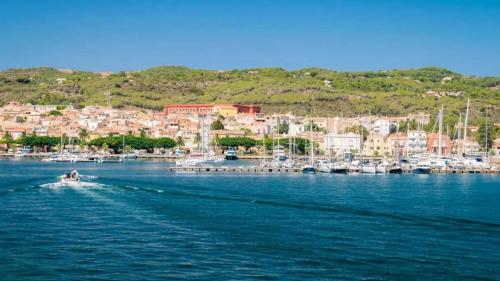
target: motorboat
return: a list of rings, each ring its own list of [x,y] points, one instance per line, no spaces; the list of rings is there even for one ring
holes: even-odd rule
[[[418,162],[417,164],[412,170],[413,173],[424,174],[429,174],[431,171],[431,167],[429,162],[427,161],[420,161],[422,162]]]
[[[403,171],[402,167],[398,164],[395,163],[393,164],[392,165],[388,167],[388,173],[391,174],[401,174]]]
[[[231,149],[225,152],[225,160],[238,160],[238,158],[236,150],[232,149]]]
[[[346,165],[338,162],[334,162],[331,168],[332,168],[332,173],[341,174],[347,174],[349,169],[348,168]]]
[[[383,164],[378,164],[377,166],[376,164],[375,170],[376,168],[376,173],[384,173],[384,174],[388,172],[388,168],[387,165]]]
[[[80,182],[80,177],[79,173],[75,170],[72,171],[67,173],[61,176],[60,179],[62,183],[71,183]]]
[[[319,164],[318,171],[324,173],[332,173],[333,171],[333,164],[332,162],[327,160],[322,160],[324,161],[320,161]]]
[[[376,167],[377,166],[371,163],[369,163],[361,166],[360,172],[362,173],[371,174],[376,174],[377,172]]]
[[[314,165],[308,164],[304,164],[306,165],[302,166],[302,170],[301,168],[302,173],[309,174],[315,174],[316,172],[316,167]]]

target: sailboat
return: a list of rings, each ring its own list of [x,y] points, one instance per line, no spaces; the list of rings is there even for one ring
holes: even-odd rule
[[[176,161],[176,166],[186,167],[199,165],[200,164],[210,164],[223,162],[225,160],[224,157],[217,157],[214,151],[211,146],[210,141],[210,125],[205,123],[203,117],[201,120],[201,155],[190,157],[186,159]]]
[[[120,157],[120,158],[125,159],[136,159],[138,158],[137,154],[133,153],[125,153],[125,137],[123,134],[122,139],[122,153]]]
[[[316,172],[316,168],[314,165],[314,145],[313,134],[312,121],[311,119],[310,132],[310,153],[309,162],[302,166],[302,169],[301,169],[303,173],[311,174],[315,174]]]

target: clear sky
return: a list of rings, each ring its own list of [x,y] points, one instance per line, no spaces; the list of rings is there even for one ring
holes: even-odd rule
[[[289,1],[271,0],[198,1],[122,0],[53,1],[35,0],[0,0],[0,69],[41,66],[99,71],[137,70],[160,65],[183,65],[196,68],[219,69],[262,67],[280,67],[295,69],[313,66],[339,70],[372,70],[429,66],[439,66],[470,75],[500,75],[500,0],[398,0]]]

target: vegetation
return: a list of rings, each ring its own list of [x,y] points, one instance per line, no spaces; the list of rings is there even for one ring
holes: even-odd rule
[[[228,148],[234,148],[243,147],[248,150],[248,149],[257,145],[258,145],[255,139],[250,138],[246,137],[227,137],[223,138],[219,138],[217,143],[221,146]]]
[[[488,115],[497,121],[500,109],[500,77],[470,77],[441,68],[431,67],[416,69],[361,72],[340,72],[317,68],[310,68],[293,71],[277,68],[267,68],[221,71],[191,69],[186,67],[164,66],[133,72],[120,72],[105,77],[97,73],[80,71],[62,72],[52,68],[12,69],[0,72],[0,105],[13,101],[36,104],[57,104],[62,106],[71,104],[77,107],[97,104],[106,105],[105,91],[111,91],[111,104],[115,107],[134,107],[161,110],[165,103],[238,103],[257,104],[263,107],[264,112],[291,112],[302,115],[323,116],[341,115],[350,117],[368,113],[382,115],[405,115],[412,112],[426,111],[436,116],[440,105],[445,104],[446,124],[456,121],[460,112],[465,113],[466,98],[471,98],[471,124],[478,123],[480,116]],[[437,92],[458,93],[457,96],[429,97],[424,94],[430,90]],[[56,78],[65,78],[64,83],[57,83]]]
[[[211,128],[213,130],[224,130],[224,126],[221,120],[218,119],[212,123]]]
[[[155,148],[163,148],[167,149],[172,148],[176,146],[175,140],[168,138],[154,138],[144,137],[138,136],[129,135],[125,136],[110,136],[99,138],[93,140],[88,143],[89,145],[98,147],[103,148],[107,148],[111,149],[116,153],[121,151],[124,149],[123,144],[125,143],[129,148],[136,149],[142,149],[146,150],[151,151]]]

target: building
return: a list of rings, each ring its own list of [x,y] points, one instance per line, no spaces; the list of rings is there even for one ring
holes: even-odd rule
[[[417,154],[423,153],[427,151],[427,133],[424,131],[420,130],[416,130],[414,131],[408,131],[407,136],[407,142],[406,146],[404,150],[408,155]]]
[[[407,138],[407,137],[406,133],[398,132],[400,133],[394,133],[388,136],[388,139],[390,152],[389,154],[396,157],[402,157],[404,154],[406,146]]]
[[[195,114],[202,115],[211,114],[213,111],[214,106],[210,104],[169,104],[164,106],[164,112],[166,115],[175,114]]]
[[[328,150],[336,155],[343,155],[347,152],[361,152],[361,135],[355,133],[349,132],[351,133],[346,133],[342,134],[332,133],[324,135],[324,148],[326,152]]]
[[[164,106],[164,114],[168,115],[171,114],[193,114],[202,115],[213,114],[213,113],[222,115],[223,116],[234,116],[238,114],[257,114],[261,112],[261,107],[254,105],[225,104],[220,105],[208,104],[168,104]]]
[[[439,144],[439,135],[436,133],[432,133],[427,136],[427,152],[431,153],[438,154],[441,152],[441,154],[450,154],[452,145],[451,141],[449,137],[445,135],[441,135],[441,147]]]
[[[364,141],[363,148],[363,154],[367,156],[387,156],[391,154],[391,150],[390,145],[388,139],[388,137],[381,134],[370,134],[365,142]]]

